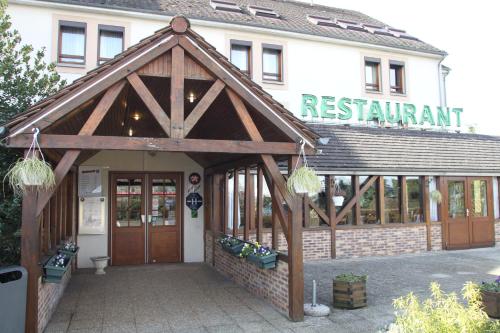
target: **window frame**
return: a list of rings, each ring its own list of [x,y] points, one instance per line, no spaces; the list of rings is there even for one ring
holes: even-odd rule
[[[270,44],[262,43],[262,81],[270,83],[284,83],[284,74],[283,47],[282,45]],[[264,72],[264,55],[266,49],[278,51],[278,74]],[[270,78],[268,76],[276,76],[276,79]]]
[[[364,88],[367,93],[382,93],[383,91],[382,86],[381,59],[378,58],[366,57],[364,59],[363,69],[364,71]],[[368,63],[375,64],[377,67],[376,73],[377,77],[376,78],[377,84],[369,83],[367,81],[366,68],[368,64]],[[371,88],[367,87],[369,86],[374,86]]]
[[[390,60],[389,63],[389,79],[390,93],[393,95],[406,95],[406,67],[404,62],[400,61]],[[393,66],[397,66],[399,69],[400,73],[396,72],[396,80],[398,79],[398,75],[401,83],[400,91],[393,91],[393,88],[399,86],[392,86],[391,77],[391,72],[393,68]]]
[[[85,66],[87,58],[86,56],[87,36],[87,23],[85,22],[70,21],[64,20],[58,20],[58,39],[57,60],[57,64],[61,64],[73,66]],[[62,27],[83,28],[84,44],[83,51],[83,56],[68,55],[62,54]],[[74,62],[62,61],[63,58],[78,59],[84,60],[81,62]]]
[[[121,26],[116,26],[110,25],[100,24],[98,25],[97,34],[97,65],[99,66],[112,59],[114,58],[101,58],[100,52],[101,48],[101,31],[121,32],[122,34],[122,49],[120,53],[124,51],[125,47],[125,27]]]
[[[232,61],[232,54],[233,46],[237,46],[244,47],[248,48],[248,64],[247,62],[248,71],[244,71],[238,68],[241,72],[252,78],[253,72],[253,63],[252,59],[253,57],[253,45],[251,41],[248,41],[232,39],[230,41],[230,46],[229,55],[230,61],[233,65],[237,67]]]

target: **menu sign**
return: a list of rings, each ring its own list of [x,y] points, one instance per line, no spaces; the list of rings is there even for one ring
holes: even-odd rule
[[[79,187],[78,185],[79,192],[79,197],[98,197],[102,195],[102,183],[101,174],[102,170],[98,167],[79,167]]]

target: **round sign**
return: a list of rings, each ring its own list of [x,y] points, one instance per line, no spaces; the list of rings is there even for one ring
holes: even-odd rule
[[[190,184],[194,185],[198,185],[201,181],[201,176],[197,173],[191,173],[189,176],[189,180]]]

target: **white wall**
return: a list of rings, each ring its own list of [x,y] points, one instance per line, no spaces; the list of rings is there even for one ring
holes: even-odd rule
[[[81,165],[88,166],[98,166],[103,168],[102,178],[103,190],[103,194],[106,198],[106,233],[103,235],[78,235],[78,244],[80,248],[78,255],[78,264],[81,268],[93,266],[90,257],[108,255],[108,227],[109,223],[108,219],[109,199],[109,172],[112,171],[155,171],[162,172],[175,171],[184,173],[184,197],[181,204],[184,210],[184,262],[202,262],[204,253],[203,246],[203,223],[204,219],[202,206],[198,211],[198,218],[191,218],[191,213],[185,204],[185,197],[189,188],[188,177],[190,173],[196,172],[203,176],[203,168],[188,157],[182,153],[168,153],[160,152],[153,154],[146,152],[108,151],[102,151],[91,158]],[[203,197],[203,179],[202,181],[199,192]]]

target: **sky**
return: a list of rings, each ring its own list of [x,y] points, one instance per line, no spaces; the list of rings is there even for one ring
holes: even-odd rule
[[[464,131],[469,126],[474,126],[477,133],[482,133],[500,136],[500,24],[497,19],[500,12],[500,2],[496,0],[455,1],[445,0],[314,0],[314,4],[321,4],[340,8],[357,10],[375,18],[395,28],[403,29],[412,35],[449,53],[443,63],[452,69],[447,78],[447,99],[449,107],[461,107],[465,110],[462,115]]]

